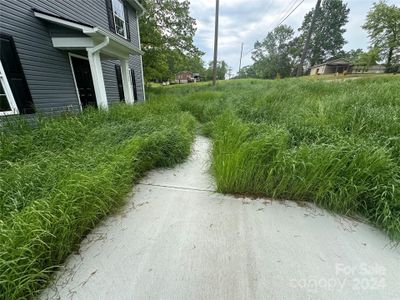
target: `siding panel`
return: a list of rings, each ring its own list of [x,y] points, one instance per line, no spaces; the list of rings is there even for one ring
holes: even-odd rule
[[[68,55],[67,51],[58,50],[53,48],[49,31],[55,36],[59,33],[65,34],[62,29],[52,26],[34,17],[32,10],[34,8],[66,18],[100,27],[109,31],[108,19],[105,0],[69,0],[65,1],[57,0],[12,0],[0,2],[0,32],[13,36],[22,65],[35,106],[38,112],[56,112],[68,109],[79,110],[79,105]],[[119,98],[115,68],[116,61],[109,60],[102,62],[102,66],[107,95],[109,103],[119,102]],[[128,10],[131,36],[131,42],[140,48],[135,10],[130,5]],[[137,86],[139,99],[143,99],[140,56],[131,56],[130,61],[131,68],[135,68]]]

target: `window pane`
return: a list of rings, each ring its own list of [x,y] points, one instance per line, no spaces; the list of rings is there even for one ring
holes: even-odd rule
[[[6,96],[1,82],[0,80],[0,112],[10,111],[11,109]]]
[[[3,88],[2,82],[0,80],[0,94],[5,94],[5,92]]]
[[[123,19],[125,19],[124,12],[124,7],[122,1],[118,0],[112,0],[113,10],[115,14]]]
[[[11,109],[7,99],[5,95],[0,94],[0,112],[11,111]]]
[[[125,23],[124,21],[117,17],[115,17],[115,23],[116,33],[122,36],[125,36],[125,28],[124,30]]]

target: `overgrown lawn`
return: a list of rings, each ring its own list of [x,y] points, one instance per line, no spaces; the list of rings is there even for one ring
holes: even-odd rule
[[[20,120],[1,131],[0,178],[0,299],[16,299],[32,297],[47,283],[53,272],[77,246],[81,240],[102,218],[122,205],[134,182],[145,172],[155,167],[169,167],[184,160],[188,156],[194,136],[195,119],[187,113],[180,112],[178,107],[162,101],[133,106],[120,105],[112,108],[109,113],[90,110],[78,115],[67,115],[63,117],[41,119],[34,128]]]
[[[105,216],[121,206],[135,181],[152,168],[169,167],[184,160],[189,154],[198,122],[202,124],[202,133],[212,138],[212,169],[219,192],[313,202],[332,211],[364,219],[384,230],[395,242],[400,240],[400,78],[394,75],[348,81],[317,81],[305,79],[292,79],[271,81],[247,80],[219,82],[217,89],[203,84],[153,88],[148,92],[148,103],[134,106],[119,105],[111,108],[109,112],[89,110],[81,114],[39,119],[34,127],[20,120],[2,129],[0,137],[0,298],[13,299],[33,297],[47,284],[53,273],[69,254],[75,250],[84,236]]]
[[[244,80],[223,82],[214,90],[206,86],[182,86],[163,89],[164,96],[176,101],[184,111],[190,111],[203,125],[203,132],[213,139],[212,168],[219,192],[313,202],[332,211],[363,218],[382,228],[393,240],[400,241],[400,78],[396,76],[381,76],[348,81],[317,81],[305,79],[293,79],[269,81],[255,80]]]

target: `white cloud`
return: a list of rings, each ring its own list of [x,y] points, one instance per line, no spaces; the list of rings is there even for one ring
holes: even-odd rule
[[[299,0],[220,0],[219,54],[219,59],[224,60],[232,67],[234,72],[237,72],[239,61],[241,43],[245,43],[244,52],[247,53],[252,49],[256,40],[262,39],[290,10],[291,4],[295,4],[301,2]],[[191,15],[196,18],[198,30],[195,39],[196,45],[207,54],[203,57],[206,62],[211,61],[213,53],[214,33],[215,0],[191,0]],[[345,37],[348,42],[344,49],[362,48],[366,49],[368,45],[368,41],[367,34],[362,30],[361,26],[365,20],[366,15],[375,0],[352,0],[346,2],[351,9]],[[312,0],[306,0],[301,5],[284,23],[291,26],[296,30],[300,26],[304,16],[315,5],[316,1]],[[243,58],[243,65],[247,65],[253,63],[249,54]],[[389,3],[394,4],[399,0],[388,0]]]

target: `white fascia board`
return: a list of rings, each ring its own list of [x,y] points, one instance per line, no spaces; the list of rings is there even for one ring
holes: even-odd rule
[[[123,50],[127,49],[129,53],[138,55],[142,55],[145,53],[142,51],[132,43],[108,31],[98,27],[93,27],[87,26],[70,21],[65,20],[57,17],[38,12],[34,12],[34,15],[39,18],[49,22],[67,27],[72,29],[79,30],[83,33],[91,37],[103,39],[104,37],[108,37],[112,43],[117,45],[115,47],[121,48]]]
[[[74,22],[61,19],[57,17],[48,15],[40,12],[34,12],[34,16],[36,17],[52,23],[64,26],[73,29],[75,29],[88,32],[93,31],[95,28],[88,26],[82,25]]]
[[[95,32],[91,31],[87,32],[83,32],[83,33],[93,37],[99,34],[103,36],[104,37],[109,37],[110,41],[115,45],[122,48],[128,49],[130,53],[138,55],[142,55],[145,53],[142,51],[131,42],[128,41],[122,38],[117,36],[110,32],[101,28],[99,28],[95,27],[96,31]]]
[[[88,37],[81,37],[77,38],[73,37],[53,37],[52,39],[53,47],[61,49],[65,49],[80,48],[84,49],[88,48],[96,46],[95,45],[93,39]]]

